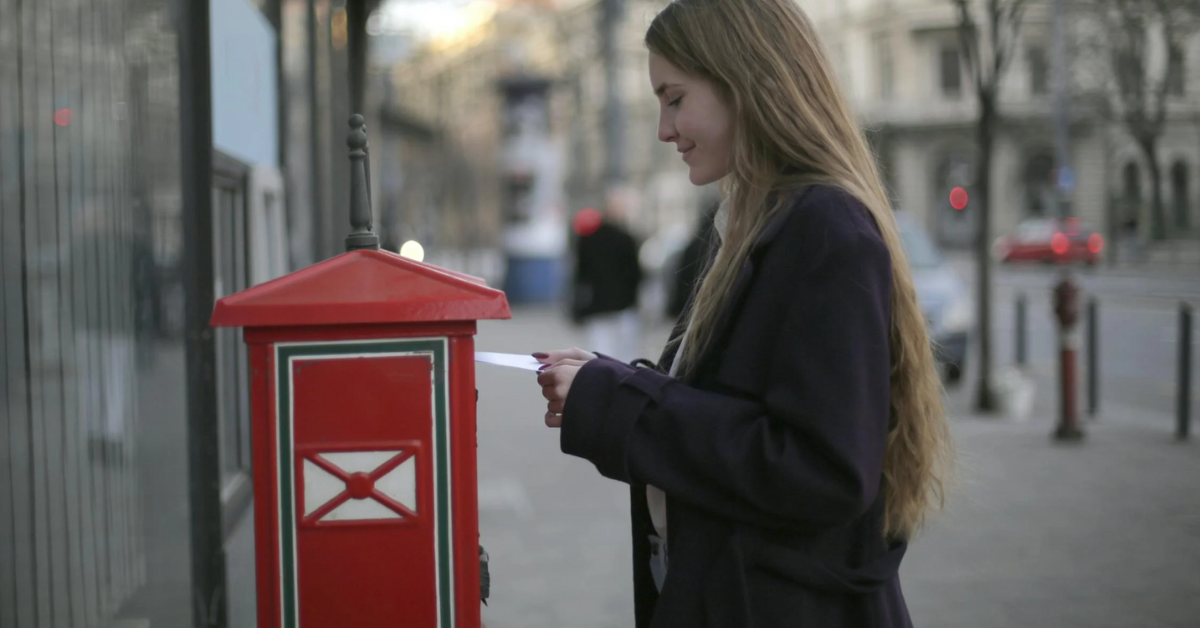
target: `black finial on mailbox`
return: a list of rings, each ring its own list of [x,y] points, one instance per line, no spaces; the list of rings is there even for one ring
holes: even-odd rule
[[[352,129],[347,140],[350,151],[351,168],[350,187],[350,219],[352,231],[346,239],[346,251],[365,249],[380,250],[379,238],[372,230],[372,214],[370,204],[369,181],[367,175],[367,140],[364,117],[358,113],[350,117],[349,123]]]

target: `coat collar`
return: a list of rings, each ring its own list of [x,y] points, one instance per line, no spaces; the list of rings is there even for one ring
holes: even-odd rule
[[[712,338],[720,340],[725,335],[733,320],[733,314],[739,307],[756,269],[756,254],[774,240],[781,230],[794,209],[799,206],[811,189],[806,187],[789,193],[790,198],[765,226],[752,246],[749,254],[743,262],[717,320]],[[687,330],[688,317],[695,294],[694,289],[687,301],[682,313],[677,320],[670,336],[670,340],[659,361],[659,366],[665,373],[676,358],[678,343],[674,341]],[[708,358],[714,346],[710,345],[700,359],[701,363]]]

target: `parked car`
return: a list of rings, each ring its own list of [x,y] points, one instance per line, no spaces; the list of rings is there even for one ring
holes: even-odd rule
[[[966,287],[956,272],[945,260],[941,252],[925,230],[918,223],[902,212],[897,212],[896,216],[903,245],[911,268],[918,301],[926,320],[935,355],[947,383],[958,383],[963,376],[970,335],[974,325],[974,303]]]
[[[1014,235],[1000,237],[993,243],[993,253],[996,259],[1004,263],[1019,262],[1062,263],[1081,262],[1094,266],[1105,247],[1104,237],[1076,218],[1071,217],[1064,219],[1034,219],[1020,222]]]

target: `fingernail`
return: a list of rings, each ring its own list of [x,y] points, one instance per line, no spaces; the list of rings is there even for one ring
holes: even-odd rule
[[[541,365],[543,366],[539,367],[538,372],[541,372],[549,368],[551,366],[549,365]]]
[[[546,353],[537,352],[532,354],[532,356],[536,359],[545,359],[549,357],[550,356]]]

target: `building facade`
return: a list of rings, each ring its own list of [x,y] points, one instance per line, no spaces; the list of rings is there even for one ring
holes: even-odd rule
[[[944,0],[798,0],[818,27],[852,104],[873,143],[896,207],[919,218],[945,247],[967,247],[973,239],[976,217],[970,210],[956,211],[949,203],[949,190],[960,185],[969,189],[974,177],[976,103],[970,76],[960,53],[954,4]],[[1001,83],[999,109],[1002,120],[997,131],[992,176],[992,229],[995,234],[1011,233],[1021,220],[1057,215],[1052,72],[1050,59],[1052,15],[1049,2],[1030,4],[1008,70]],[[1088,82],[1105,72],[1075,36],[1071,44],[1070,163],[1075,179],[1068,196],[1072,213],[1114,238],[1133,215],[1145,239],[1150,221],[1148,168],[1131,136],[1109,116],[1101,99],[1095,98],[1101,85]],[[1193,35],[1181,50],[1180,85],[1170,93],[1166,128],[1158,152],[1170,238],[1194,237],[1197,232],[1200,164],[1200,41]],[[1074,12],[1069,18],[1073,26],[1085,22],[1088,16]]]
[[[431,42],[390,70],[390,104],[384,108],[397,129],[397,158],[404,183],[395,195],[396,216],[405,215],[405,233],[433,238],[453,246],[489,246],[503,239],[506,200],[513,192],[504,183],[505,110],[502,82],[533,77],[549,81],[547,136],[555,154],[561,191],[558,210],[564,219],[585,207],[598,207],[603,201],[609,140],[605,132],[607,86],[602,41],[603,0],[564,0],[557,2],[508,2],[477,26],[449,39]],[[644,31],[663,3],[657,0],[626,0],[617,29],[618,89],[623,121],[619,146],[626,185],[639,201],[630,226],[644,238],[672,227],[690,229],[702,205],[715,200],[716,188],[697,189],[687,181],[687,168],[673,148],[657,140],[658,103],[647,81],[648,53],[643,43]]]
[[[659,103],[649,83],[648,68],[649,53],[644,43],[645,32],[656,14],[666,4],[660,0],[624,0],[616,31],[618,92],[622,121],[618,143],[626,184],[635,192],[639,202],[631,218],[632,228],[643,236],[690,230],[706,206],[717,200],[716,186],[694,187],[687,178],[688,169],[673,146],[658,141]],[[575,208],[599,205],[604,195],[608,144],[605,127],[607,90],[602,32],[604,0],[576,0],[566,4],[559,17],[560,38],[564,68],[562,90],[566,105],[563,110],[568,156],[567,193]]]
[[[503,82],[524,79],[551,80],[559,74],[554,37],[553,8],[542,2],[512,2],[480,14],[462,30],[424,42],[411,55],[385,71],[383,114],[390,176],[400,176],[395,185],[384,192],[382,224],[400,240],[413,238],[441,247],[459,249],[494,245],[502,239],[506,190],[502,178],[506,129]]]

